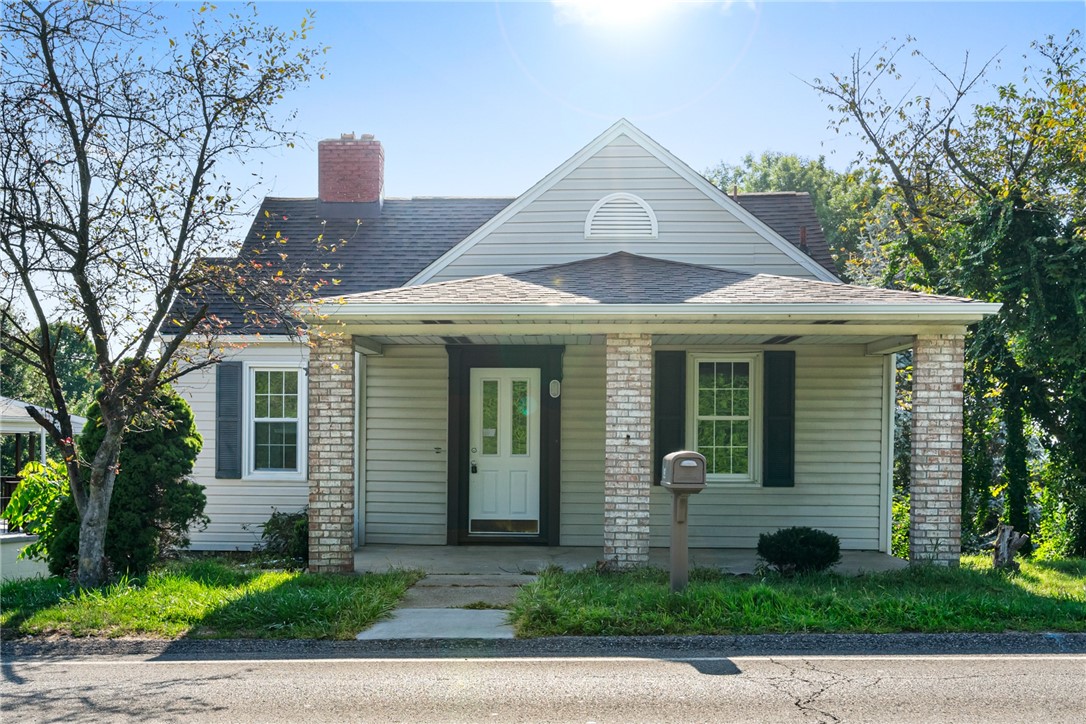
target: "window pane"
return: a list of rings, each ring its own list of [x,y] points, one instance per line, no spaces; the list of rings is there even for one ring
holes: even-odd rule
[[[498,382],[494,380],[484,380],[482,384],[482,454],[487,455],[498,455]]]
[[[256,441],[254,453],[254,468],[258,470],[297,470],[297,423],[291,422],[257,422],[255,425]]]
[[[731,386],[732,377],[731,372],[732,363],[717,363],[716,366],[716,377],[715,375],[717,389],[729,389]]]
[[[255,403],[254,416],[257,418],[264,418],[268,417],[268,397],[265,395],[257,395],[255,399]]]
[[[733,363],[733,387],[737,389],[749,389],[749,363]]]
[[[732,448],[732,472],[736,474],[744,474],[748,473],[749,467],[749,448]]]
[[[714,398],[714,392],[711,390],[698,390],[698,416],[713,416],[715,407]]]
[[[284,373],[279,371],[268,372],[269,376],[269,392],[273,394],[281,394],[283,391],[283,377]]]
[[[699,389],[712,389],[714,386],[714,363],[703,362],[699,364],[698,381]]]
[[[718,472],[715,468],[714,447],[703,447],[699,446],[698,451],[701,454],[706,458],[706,469],[707,473],[714,473]]]
[[[731,428],[732,422],[728,421],[717,421],[715,424],[715,437],[714,444],[719,447],[729,447],[732,443],[732,435]]]
[[[513,380],[512,385],[512,455],[528,455],[528,380]]]
[[[732,394],[732,414],[738,416],[744,416],[749,415],[749,391],[746,389],[736,389]]]
[[[268,391],[268,372],[257,371],[255,374],[255,393],[258,395],[266,394]]]
[[[297,395],[288,395],[284,397],[284,404],[283,417],[290,418],[297,418],[298,414],[298,404]]]
[[[290,395],[296,395],[298,391],[298,372],[286,372],[284,379],[284,392]]]
[[[725,389],[721,389],[716,391],[716,409],[715,414],[719,416],[728,416],[732,414],[732,391]]]
[[[714,445],[714,422],[711,421],[699,420],[697,425],[698,439],[698,444],[699,450],[703,447],[708,447]]]

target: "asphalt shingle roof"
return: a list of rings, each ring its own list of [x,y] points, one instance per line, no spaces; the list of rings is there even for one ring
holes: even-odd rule
[[[652,258],[620,252],[605,256],[511,274],[501,274],[344,296],[351,304],[498,304],[502,305],[685,304],[918,304],[971,301],[959,298],[866,287],[764,274],[750,274]]]
[[[263,261],[289,269],[305,266],[312,270],[312,276],[337,281],[336,287],[325,287],[325,293],[353,294],[400,287],[512,202],[513,198],[418,197],[409,199],[385,199],[379,215],[374,218],[321,218],[320,202],[315,198],[268,198],[264,200],[246,236],[238,258],[245,259],[259,251]],[[801,227],[806,227],[807,249],[813,259],[831,271],[836,271],[808,194],[787,192],[737,195],[741,205],[799,248]],[[246,300],[243,309],[225,293],[208,290],[206,296],[212,314],[225,321],[233,332],[259,331],[265,334],[281,333],[286,330],[251,325],[253,300]],[[168,334],[172,325],[165,324],[162,331]],[[178,309],[193,300],[181,300]]]
[[[807,192],[768,192],[760,193],[738,194],[735,199],[743,208],[752,213],[793,245],[802,249],[802,229],[806,229],[806,239],[807,253],[818,263],[836,276],[837,269],[812,201]]]

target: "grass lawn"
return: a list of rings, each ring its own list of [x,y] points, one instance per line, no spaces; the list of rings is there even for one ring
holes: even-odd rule
[[[1086,560],[1023,562],[1020,574],[1006,574],[991,570],[989,557],[964,557],[961,569],[925,567],[854,577],[825,574],[788,579],[775,575],[738,577],[704,569],[692,571],[690,585],[680,594],[671,594],[666,571],[649,569],[626,573],[544,571],[537,582],[521,589],[512,612],[518,636],[575,635],[737,634],[804,632],[941,632],[1086,631]]]
[[[0,631],[5,639],[26,635],[60,634],[74,636],[180,638],[280,638],[350,639],[392,610],[421,573],[410,571],[357,575],[324,575],[247,569],[230,562],[207,559],[169,564],[153,571],[146,579],[122,581],[103,589],[79,591],[60,578],[13,581],[0,586]]]

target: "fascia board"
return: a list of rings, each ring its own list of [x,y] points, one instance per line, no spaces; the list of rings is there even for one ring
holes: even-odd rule
[[[636,140],[667,166],[701,191],[718,205],[745,223],[792,260],[798,263],[822,281],[837,282],[842,281],[785,239],[774,230],[719,189],[664,147],[631,124],[624,131]]]
[[[404,320],[437,318],[454,320],[475,319],[498,319],[509,320],[535,318],[552,320],[616,318],[635,319],[663,318],[704,319],[725,319],[756,318],[760,319],[803,318],[845,320],[860,318],[875,320],[880,318],[909,319],[957,319],[978,321],[999,311],[1001,304],[973,302],[939,302],[919,304],[893,304],[883,303],[861,304],[683,304],[661,305],[631,304],[616,305],[600,304],[541,305],[457,304],[347,304],[329,304],[322,307],[322,313],[308,319],[360,317]]]
[[[461,241],[431,263],[402,286],[407,287],[425,283],[435,275],[469,250],[485,237],[552,187],[587,159],[623,133],[628,133],[632,126],[626,119],[621,119],[518,197],[506,207]]]

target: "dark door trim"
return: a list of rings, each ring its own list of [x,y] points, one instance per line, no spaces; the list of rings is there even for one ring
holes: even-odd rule
[[[448,345],[449,370],[448,441],[448,545],[476,543],[496,544],[500,543],[558,545],[560,535],[561,397],[551,397],[547,390],[552,379],[561,382],[564,346],[554,345]],[[542,450],[540,461],[540,534],[536,537],[469,536],[467,526],[469,461],[466,451],[469,445],[470,370],[476,367],[514,368],[540,368],[540,435]]]

